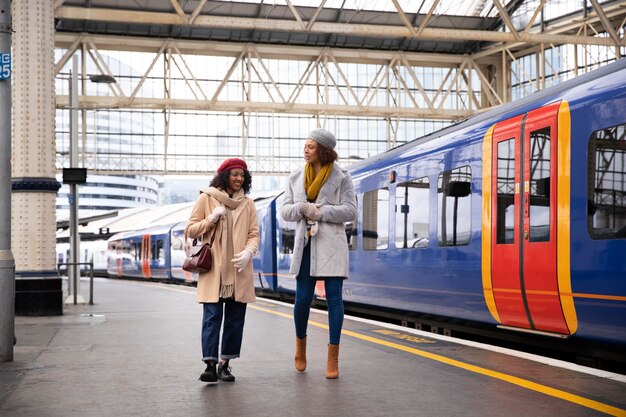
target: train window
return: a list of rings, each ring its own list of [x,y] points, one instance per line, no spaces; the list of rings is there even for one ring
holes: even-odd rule
[[[357,244],[357,224],[356,219],[353,221],[345,223],[345,229],[349,250],[356,250]],[[358,206],[357,208],[357,214],[358,212]],[[356,203],[358,204],[358,200]]]
[[[388,225],[389,203],[389,192],[388,188],[383,188],[367,192],[363,195],[363,250],[384,250],[388,248]]]
[[[588,188],[589,192],[587,205],[588,230],[593,239],[607,239],[626,238],[626,124],[623,124],[593,132],[590,139],[588,152],[589,158]]]
[[[438,242],[440,246],[456,246],[469,244],[471,227],[471,170],[469,166],[465,166],[448,171],[443,172],[439,175],[438,182]]]
[[[132,244],[131,249],[130,256],[132,260],[133,260],[135,265],[140,263],[140,259],[141,249],[141,245],[139,242],[135,242],[137,243]]]
[[[289,222],[284,220],[281,214],[283,206],[283,196],[277,200],[276,213],[276,218],[279,230],[279,234],[277,237],[279,241],[280,254],[286,254],[284,255],[292,254],[294,250],[296,222]]]
[[[515,165],[515,139],[509,139],[498,143],[497,150],[497,218],[496,239],[498,244],[512,244],[514,241],[514,207]]]
[[[395,202],[396,248],[424,248],[428,246],[429,226],[429,182],[427,177],[422,178],[398,184],[396,191]]]
[[[530,222],[530,242],[545,242],[550,240],[550,185],[551,153],[550,128],[544,128],[530,133],[530,210],[529,216]]]
[[[158,265],[163,266],[161,265],[165,265],[165,260],[164,241],[159,239],[156,243],[156,254],[152,256],[156,256],[156,260],[158,261]]]

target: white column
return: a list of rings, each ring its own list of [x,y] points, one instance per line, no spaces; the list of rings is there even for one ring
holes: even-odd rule
[[[16,314],[24,308],[33,309],[24,314],[62,314],[62,292],[60,288],[60,279],[56,271],[56,206],[56,194],[60,185],[56,180],[55,155],[54,24],[53,1],[12,0],[13,28],[13,44],[14,56],[12,97],[13,101],[12,216],[12,247],[15,258],[16,276]],[[24,278],[31,281],[22,295],[18,278]],[[20,295],[27,297],[20,302]],[[36,296],[30,292],[40,292]]]

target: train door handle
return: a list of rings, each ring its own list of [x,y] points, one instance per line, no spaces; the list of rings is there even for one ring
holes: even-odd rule
[[[529,236],[529,233],[526,229],[524,232],[524,239],[527,240],[528,240]]]

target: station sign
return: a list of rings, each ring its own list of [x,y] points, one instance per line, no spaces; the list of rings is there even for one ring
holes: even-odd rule
[[[11,53],[0,53],[0,80],[8,79],[11,78]]]

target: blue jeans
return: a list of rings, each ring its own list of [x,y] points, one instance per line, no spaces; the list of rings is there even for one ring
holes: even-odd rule
[[[220,329],[222,325],[222,318],[224,317],[220,359],[227,360],[239,357],[241,348],[246,308],[247,304],[234,301],[233,299],[220,299],[220,301],[213,303],[203,303],[203,314],[201,338],[202,346],[203,361],[218,362],[218,350],[220,335]]]
[[[305,246],[299,273],[296,280],[296,298],[294,306],[294,319],[297,338],[304,338],[307,334],[307,328],[311,303],[313,299],[315,286],[318,279],[323,279],[325,283],[326,298],[328,307],[329,337],[329,343],[337,345],[340,343],[340,338],[344,315],[344,308],[342,296],[343,277],[335,277],[315,278],[310,276],[310,242]]]

